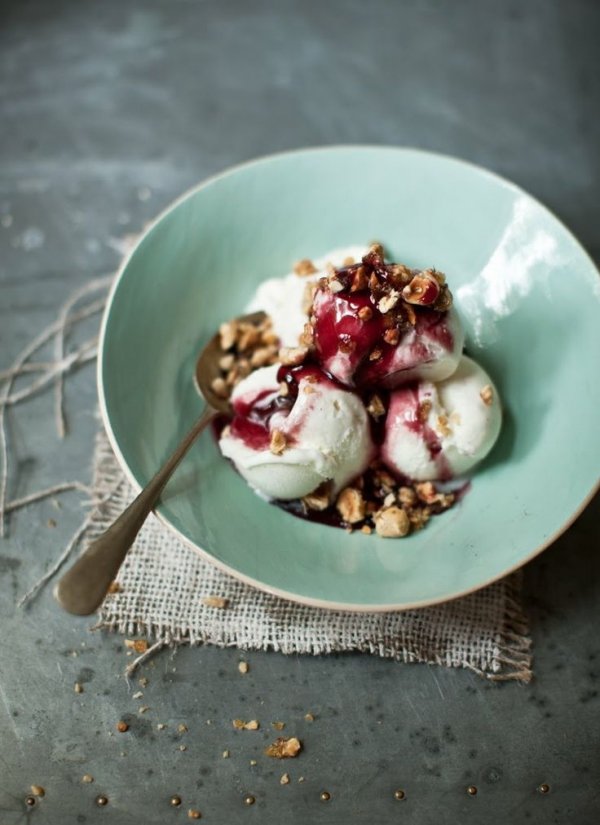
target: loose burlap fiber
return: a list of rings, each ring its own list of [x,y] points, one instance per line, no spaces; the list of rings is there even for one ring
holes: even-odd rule
[[[202,559],[152,516],[146,523],[119,574],[120,591],[107,596],[101,608],[98,627],[132,635],[144,635],[152,642],[172,644],[209,644],[278,651],[282,653],[328,654],[332,652],[361,651],[406,662],[422,662],[450,667],[467,667],[492,680],[530,680],[531,672],[527,624],[521,608],[519,579],[508,578],[466,597],[442,605],[411,611],[366,614],[315,609],[266,594],[225,574]],[[94,504],[85,538],[89,541],[101,533],[133,498],[133,492],[121,471],[103,433],[97,439],[94,462]],[[228,600],[225,608],[207,606],[202,599],[213,595]]]

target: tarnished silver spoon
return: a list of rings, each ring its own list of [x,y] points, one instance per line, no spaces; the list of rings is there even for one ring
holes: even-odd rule
[[[194,441],[216,415],[230,412],[230,400],[219,397],[212,389],[212,382],[221,375],[218,363],[224,353],[221,347],[219,333],[209,341],[202,351],[196,363],[195,378],[196,385],[206,402],[206,407],[194,425],[164,464],[134,500],[105,532],[91,544],[60,580],[55,591],[55,596],[63,608],[72,614],[89,615],[99,607],[143,524],[149,514],[155,507],[166,484]],[[259,325],[266,317],[264,313],[258,312],[239,317],[238,322]]]

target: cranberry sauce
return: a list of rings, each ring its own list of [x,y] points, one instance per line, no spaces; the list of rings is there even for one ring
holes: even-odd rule
[[[278,389],[259,390],[255,395],[249,395],[235,400],[233,405],[234,411],[234,416],[231,422],[231,435],[243,441],[246,446],[257,451],[269,449],[271,435],[269,426],[271,419],[275,413],[283,413],[287,415],[293,405],[293,399],[288,396],[281,396]]]
[[[455,343],[447,322],[447,309],[452,301],[444,283],[432,270],[425,274],[397,264],[385,264],[381,255],[372,251],[363,258],[362,263],[340,268],[317,290],[312,307],[314,341],[319,360],[325,369],[346,386],[367,387],[383,383],[392,388],[402,382],[401,373],[435,359],[437,346],[451,351]],[[419,282],[413,292],[412,282]]]
[[[442,445],[438,434],[429,426],[427,418],[428,414],[419,396],[419,386],[417,381],[404,386],[393,393],[390,403],[390,425],[395,426],[403,426],[421,438],[428,449],[431,458],[437,468],[437,478],[441,481],[446,481],[452,478],[452,471],[445,457],[442,453]]]

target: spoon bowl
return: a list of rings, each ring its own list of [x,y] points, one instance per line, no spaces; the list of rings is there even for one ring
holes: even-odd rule
[[[150,512],[155,508],[167,482],[197,437],[217,415],[231,413],[230,400],[219,395],[213,389],[214,380],[221,376],[219,361],[225,353],[222,347],[220,334],[216,333],[205,346],[197,359],[194,377],[196,387],[206,402],[205,409],[168,459],[133,501],[109,528],[93,542],[60,580],[55,590],[55,597],[64,609],[76,615],[89,615],[99,607],[142,526]],[[233,319],[239,323],[260,324],[266,317],[264,312],[256,312]]]

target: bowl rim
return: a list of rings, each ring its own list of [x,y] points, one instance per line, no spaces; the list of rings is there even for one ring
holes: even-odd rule
[[[168,204],[156,217],[146,224],[134,243],[122,259],[108,293],[100,327],[96,373],[100,412],[103,425],[111,447],[126,478],[136,493],[143,489],[134,476],[118,444],[108,413],[103,376],[104,352],[110,314],[119,284],[132,258],[145,239],[163,219],[187,199],[218,181],[249,167],[258,166],[276,159],[311,154],[322,154],[361,150],[424,155],[453,163],[490,178],[510,190],[533,201],[536,206],[557,222],[600,278],[600,272],[586,249],[559,217],[549,208],[521,187],[497,173],[468,160],[449,154],[416,147],[379,144],[353,144],[349,143],[291,149],[259,156],[235,164],[194,184]],[[154,509],[154,514],[164,526],[188,547],[196,552],[202,559],[245,584],[279,598],[320,609],[358,613],[375,613],[398,612],[443,604],[472,594],[516,572],[550,546],[577,520],[600,489],[600,476],[580,504],[558,529],[512,566],[478,584],[450,595],[400,603],[376,604],[347,603],[309,597],[266,584],[231,567],[201,547],[172,524],[166,516]]]

